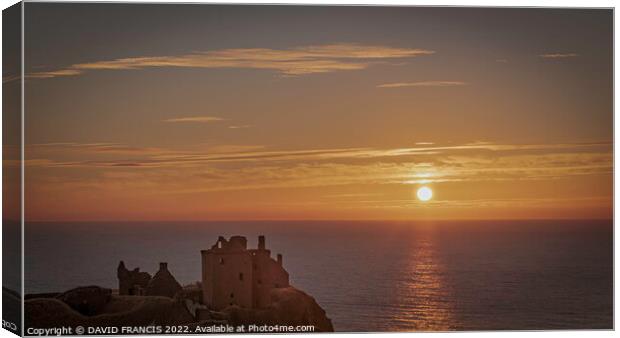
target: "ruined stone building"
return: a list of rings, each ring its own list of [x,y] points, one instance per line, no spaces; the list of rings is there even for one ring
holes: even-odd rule
[[[170,272],[167,267],[167,263],[161,262],[159,270],[152,278],[147,285],[146,290],[146,295],[161,296],[174,297],[182,288],[175,278]]]
[[[121,261],[117,269],[117,274],[119,281],[119,295],[135,295],[158,296],[174,297],[182,288],[168,269],[165,262],[160,263],[159,271],[152,277],[148,272],[141,272],[139,268],[132,270],[127,269],[123,261]]]
[[[119,282],[119,295],[145,295],[145,291],[146,287],[151,279],[151,275],[149,273],[140,271],[140,268],[136,268],[132,270],[128,270],[125,266],[124,262],[121,260],[117,269],[117,275]]]
[[[265,236],[259,236],[258,249],[247,249],[247,239],[242,236],[232,236],[229,241],[220,236],[216,243],[208,250],[202,250],[202,290],[204,303],[212,309],[219,310],[231,305],[236,305],[247,308],[261,308],[270,305],[270,291],[274,288],[289,287],[289,276],[282,264],[282,255],[278,254],[276,261],[271,256],[271,251],[265,248]]]

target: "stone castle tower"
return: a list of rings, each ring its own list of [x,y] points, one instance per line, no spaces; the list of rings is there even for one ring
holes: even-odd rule
[[[236,305],[246,308],[261,308],[270,305],[270,291],[274,288],[289,287],[289,276],[282,264],[282,255],[278,254],[277,260],[271,259],[271,251],[265,248],[265,236],[259,236],[258,249],[247,249],[247,239],[242,236],[233,236],[228,240],[221,236],[209,250],[202,250],[202,282],[203,302],[212,309],[219,310],[232,305]]]

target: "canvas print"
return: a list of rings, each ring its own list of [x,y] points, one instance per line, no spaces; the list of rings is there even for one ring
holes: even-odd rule
[[[510,8],[88,3],[24,2],[5,10],[3,95],[4,143],[3,285],[4,327],[22,335],[64,335],[360,332],[613,329],[613,10],[602,8]]]

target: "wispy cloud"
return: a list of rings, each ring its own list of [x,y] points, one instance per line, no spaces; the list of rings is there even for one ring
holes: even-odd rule
[[[247,162],[255,163],[316,162],[372,162],[377,161],[399,163],[416,159],[419,163],[432,162],[454,163],[489,167],[490,163],[480,163],[480,157],[502,157],[512,153],[516,154],[531,153],[533,157],[541,153],[545,156],[551,154],[561,154],[569,152],[575,154],[608,152],[611,146],[610,142],[596,143],[554,144],[499,144],[486,142],[454,145],[423,145],[405,148],[339,148],[283,150],[270,150],[261,145],[217,145],[185,150],[156,148],[144,148],[104,143],[79,144],[75,143],[59,143],[28,146],[27,150],[33,159],[46,159],[45,166],[70,167],[112,167],[129,165],[143,167],[200,167],[208,164],[231,163],[241,164]],[[103,153],[133,154],[131,159],[102,159],[97,156]],[[65,151],[63,158],[75,157],[75,160],[61,160],[53,154]],[[529,167],[528,163],[522,166]]]
[[[243,129],[252,127],[252,125],[232,125],[227,127],[230,129]]]
[[[68,68],[66,69],[62,69],[51,71],[43,72],[39,72],[28,74],[27,73],[26,78],[39,78],[39,79],[59,77],[68,76],[75,76],[83,73],[83,71],[79,69],[76,69]]]
[[[224,121],[225,119],[219,117],[209,116],[194,116],[190,117],[184,117],[172,118],[163,120],[163,122],[175,123],[184,122],[205,123],[209,123],[213,122]]]
[[[510,199],[506,198],[484,199],[441,200],[432,200],[424,203],[425,206],[445,207],[456,208],[470,208],[479,210],[483,208],[522,207],[532,207],[536,208],[563,205],[582,205],[586,204],[593,205],[600,205],[602,203],[612,203],[611,198],[602,196],[588,196],[584,197],[560,198],[534,198],[530,197],[526,198],[516,198]],[[374,199],[348,200],[329,200],[317,202],[323,205],[343,204],[339,207],[356,208],[364,208],[391,209],[410,208],[420,204],[420,202],[412,199],[388,199],[372,198]]]
[[[433,184],[437,198],[423,207],[438,206],[442,216],[447,208],[475,208],[477,218],[483,208],[537,208],[558,209],[559,215],[575,212],[579,215],[586,207],[611,215],[613,194],[610,187],[613,177],[613,143],[539,144],[499,144],[487,142],[470,144],[451,144],[385,149],[367,148],[270,150],[257,145],[197,145],[186,148],[144,148],[103,143],[32,145],[26,147],[28,161],[8,163],[15,166],[24,164],[28,178],[25,188],[36,201],[30,205],[51,205],[47,212],[72,216],[78,210],[93,210],[106,215],[129,212],[125,205],[132,204],[131,213],[136,212],[140,204],[147,215],[160,210],[192,214],[228,210],[238,215],[240,210],[295,210],[290,205],[295,204],[304,209],[321,204],[339,210],[358,208],[365,213],[372,209],[409,210],[419,204],[411,195],[418,184]],[[72,205],[71,209],[59,207],[48,196],[63,196],[63,205]],[[560,200],[573,197],[585,200],[574,202]],[[561,192],[562,187],[575,187]]]
[[[566,179],[597,175],[613,175],[613,156],[610,145],[605,146],[589,144],[571,146],[567,145],[546,148],[544,152],[525,152],[517,145],[504,145],[516,151],[466,153],[457,148],[430,155],[419,154],[416,158],[399,157],[388,160],[384,158],[370,158],[365,161],[343,161],[338,158],[320,157],[331,151],[308,151],[295,157],[286,157],[285,152],[280,153],[281,158],[254,156],[254,161],[245,165],[241,162],[234,165],[218,162],[216,158],[194,158],[190,155],[149,156],[151,158],[120,161],[99,161],[60,163],[42,159],[34,159],[25,164],[30,170],[35,167],[86,167],[101,175],[73,178],[69,181],[58,179],[39,183],[73,190],[86,187],[107,190],[120,190],[130,189],[152,191],[154,186],[161,194],[187,194],[220,191],[352,185],[399,185],[458,182],[515,182]],[[219,159],[235,160],[242,157],[231,153],[232,157],[220,156]],[[243,153],[264,154],[268,152],[258,150]],[[335,149],[332,154],[339,153]]]
[[[462,86],[468,84],[461,81],[423,81],[421,82],[405,82],[391,83],[381,84],[376,87],[381,88],[390,88],[411,87],[441,87],[458,86]]]
[[[263,145],[216,145],[214,146],[210,146],[205,149],[204,152],[214,154],[232,153],[235,154],[250,152],[260,150],[266,147]]]
[[[116,143],[84,143],[62,142],[58,142],[56,143],[52,143],[34,144],[27,146],[30,151],[37,152],[66,153],[99,154],[103,153],[114,154],[147,155],[161,155],[169,152],[170,150],[154,147],[139,147]]]
[[[262,48],[242,49],[228,49],[193,53],[175,56],[150,56],[114,59],[74,64],[62,69],[44,72],[35,72],[27,75],[31,78],[50,78],[62,76],[73,76],[81,74],[87,71],[100,70],[132,70],[163,67],[200,68],[242,68],[271,70],[286,75],[300,75],[316,73],[324,73],[345,70],[356,70],[365,69],[375,62],[393,59],[411,58],[436,53],[431,50],[382,46],[374,46],[354,44],[333,44],[329,45],[309,46],[283,50]]]
[[[576,53],[546,53],[548,54],[544,54],[538,55],[541,57],[547,59],[555,59],[570,58],[580,56]]]
[[[21,79],[21,75],[14,75],[8,74],[10,75],[3,75],[2,79],[2,83],[10,83],[17,80]]]

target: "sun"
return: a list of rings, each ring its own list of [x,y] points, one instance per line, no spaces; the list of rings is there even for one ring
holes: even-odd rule
[[[417,196],[420,201],[428,201],[432,198],[433,194],[433,193],[432,189],[426,186],[423,186],[417,190]]]

